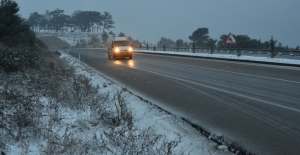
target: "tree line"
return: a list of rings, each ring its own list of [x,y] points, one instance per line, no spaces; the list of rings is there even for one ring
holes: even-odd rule
[[[57,10],[50,11],[46,10],[45,13],[41,14],[35,12],[31,14],[27,21],[33,31],[38,32],[56,32],[60,31],[79,32],[101,32],[101,37],[104,43],[108,39],[109,35],[116,36],[110,29],[114,28],[114,22],[112,18],[112,15],[108,12],[101,13],[96,11],[75,11],[71,16],[64,14],[64,10],[56,9]],[[229,46],[224,43],[227,38],[228,34],[221,34],[219,40],[213,39],[209,36],[209,29],[205,27],[196,29],[188,38],[191,42],[188,42],[181,39],[178,39],[174,41],[165,37],[161,37],[156,46],[158,47],[177,48],[186,48],[194,46],[197,48],[212,48],[210,49],[219,48],[241,48],[245,49],[249,48],[254,49],[269,49],[271,41],[261,41],[261,39],[253,39],[246,35],[233,35],[237,43]],[[274,40],[274,48],[279,49],[294,49],[288,47],[287,45],[285,46],[277,40]],[[141,43],[136,39],[134,44],[140,45]],[[299,51],[299,45],[295,49]],[[143,45],[148,44],[146,43],[142,43]],[[132,37],[129,39],[133,41]]]
[[[228,45],[224,44],[228,36],[228,34],[221,34],[219,40],[215,39],[213,39],[208,35],[209,33],[209,29],[205,27],[203,28],[199,28],[196,30],[188,37],[191,42],[184,41],[181,39],[177,39],[176,41],[163,37],[157,42],[157,47],[162,47],[164,46],[170,48],[186,48],[194,46],[197,48],[233,48],[254,49],[268,49],[270,48],[271,40],[269,41],[261,41],[261,39],[253,39],[251,38],[247,35],[233,35],[236,41],[236,44]],[[276,40],[271,39],[274,45],[274,48],[279,49],[292,49],[294,48],[289,48],[287,44],[285,47],[284,45]],[[299,50],[299,46],[298,46],[294,49]]]
[[[111,30],[109,33],[105,32],[104,31],[101,35],[102,43],[106,44],[110,44],[110,42],[108,42],[109,37],[126,37],[130,42],[130,43],[136,47],[148,44],[145,41],[141,42],[137,39],[135,39],[129,35],[128,37],[124,32],[120,32],[119,34],[115,35]],[[94,34],[92,34],[91,37],[91,39],[87,41],[83,39],[82,39],[74,46],[77,48],[82,48],[87,46],[98,47],[100,42],[100,38],[98,38],[98,35]],[[152,44],[151,45],[152,47]]]
[[[111,29],[115,27],[113,26],[115,22],[113,21],[112,16],[109,12],[103,12],[103,13],[95,11],[83,11],[79,10],[74,12],[72,15],[68,15],[64,14],[64,10],[56,9],[57,10],[50,11],[46,10],[45,13],[41,14],[37,13],[38,12],[31,13],[27,21],[33,31],[38,32],[57,32],[61,31],[78,32],[101,32],[100,30],[102,30],[102,32],[109,31]]]

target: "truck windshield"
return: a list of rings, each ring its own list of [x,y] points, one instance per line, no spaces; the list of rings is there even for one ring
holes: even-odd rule
[[[115,41],[114,44],[114,46],[130,46],[130,45],[129,41]]]

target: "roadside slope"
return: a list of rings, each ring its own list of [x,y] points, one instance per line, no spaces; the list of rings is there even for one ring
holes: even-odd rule
[[[47,45],[49,49],[60,48],[71,48],[72,46],[64,41],[54,36],[44,36],[42,37],[38,37],[38,39],[39,39]]]

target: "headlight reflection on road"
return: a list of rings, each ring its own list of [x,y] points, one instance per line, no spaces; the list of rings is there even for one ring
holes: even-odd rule
[[[116,60],[113,62],[117,65],[121,65],[121,61],[120,60]]]
[[[135,67],[135,64],[134,60],[129,60],[128,62],[128,66],[133,67],[131,68]]]
[[[128,67],[134,68],[135,66],[135,61],[133,60],[128,60],[127,62],[127,66],[130,66]],[[126,65],[126,62],[124,61],[116,60],[115,59],[114,64],[119,65]]]

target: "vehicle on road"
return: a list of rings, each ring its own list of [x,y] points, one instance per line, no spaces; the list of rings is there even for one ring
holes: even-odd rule
[[[108,49],[108,58],[111,59],[111,58],[115,59],[119,57],[123,58],[125,57],[129,57],[127,58],[132,59],[133,46],[130,43],[127,39],[126,37],[114,37],[112,41],[111,47],[109,48]]]

